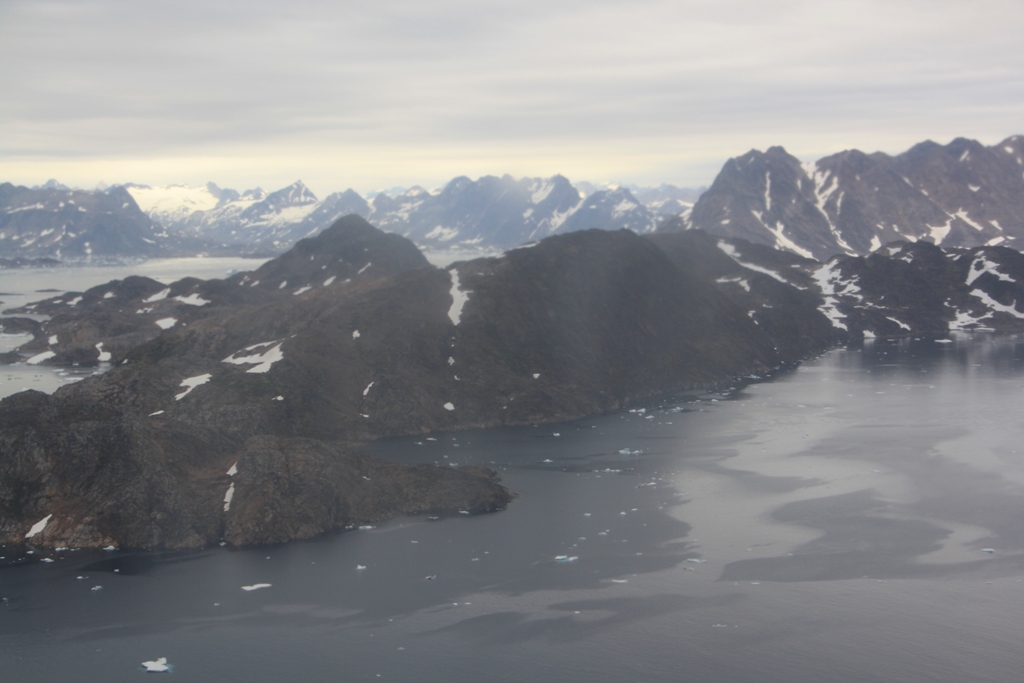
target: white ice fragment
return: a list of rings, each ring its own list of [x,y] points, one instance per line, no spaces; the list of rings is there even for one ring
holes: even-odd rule
[[[354,330],[352,333],[352,337],[353,339],[357,339],[361,336],[359,330]]]
[[[356,566],[356,570],[359,571],[365,570],[367,568],[365,565],[361,565],[357,564]]]
[[[40,363],[43,361],[56,356],[56,353],[52,351],[45,351],[30,358],[25,362],[30,365],[35,365]]]
[[[172,317],[155,320],[155,324],[162,329],[166,330],[174,327],[178,323],[177,319]]]
[[[181,400],[191,392],[196,387],[206,383],[209,381],[212,375],[208,373],[188,378],[182,380],[179,386],[186,388],[185,391],[175,396],[175,400]]]
[[[443,406],[445,410],[450,411],[454,411],[455,407],[451,402],[447,402]]]
[[[554,558],[556,562],[562,563],[566,563],[573,562],[578,560],[578,556],[559,555]]]
[[[532,375],[535,380],[540,378],[540,373],[533,373],[533,375]]]
[[[269,583],[257,583],[255,584],[246,586],[242,586],[241,589],[245,591],[252,591],[271,587],[273,585]]]
[[[50,514],[32,526],[28,532],[25,537],[26,539],[31,538],[36,535],[40,533],[44,530],[52,516],[52,514]]]
[[[152,661],[142,662],[141,666],[148,672],[167,672],[171,671],[171,666],[167,664],[167,657],[161,657]]]

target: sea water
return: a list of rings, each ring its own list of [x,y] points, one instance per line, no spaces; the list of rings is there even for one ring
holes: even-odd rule
[[[74,551],[23,553],[0,547],[0,679],[15,681],[120,681],[149,677],[140,663],[166,657],[176,681],[683,681],[1018,682],[1024,666],[1024,464],[1020,408],[1024,395],[1024,350],[1019,339],[975,335],[947,341],[909,340],[834,351],[780,376],[713,395],[675,397],[619,413],[565,424],[387,439],[365,450],[389,461],[492,466],[519,496],[505,511],[480,516],[408,517],[307,542],[239,550],[217,547],[194,552]]]

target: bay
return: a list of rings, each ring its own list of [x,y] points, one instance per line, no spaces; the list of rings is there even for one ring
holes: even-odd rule
[[[1024,662],[1024,504],[1020,408],[1024,393],[1021,339],[976,335],[944,343],[908,340],[833,351],[788,373],[720,395],[682,396],[636,410],[565,424],[389,439],[369,445],[371,455],[397,461],[492,465],[520,497],[501,513],[440,519],[405,518],[304,543],[238,550],[214,548],[192,553],[67,551],[23,556],[0,548],[0,671],[6,681],[111,681],[146,676],[139,663],[167,656],[175,680],[612,681],[1018,681]]]

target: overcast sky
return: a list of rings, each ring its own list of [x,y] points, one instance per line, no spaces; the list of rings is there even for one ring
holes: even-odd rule
[[[925,138],[945,143],[960,135],[991,144],[1024,130],[1024,6],[1022,0],[579,0],[329,0],[0,0],[0,180],[31,185],[53,178],[84,188],[98,183],[203,184],[210,179],[225,187],[275,189],[301,178],[320,196],[349,186],[361,191],[398,185],[438,186],[457,175],[547,176],[560,172],[572,180],[695,186],[709,183],[727,158],[778,144],[806,161],[849,148],[896,153]]]

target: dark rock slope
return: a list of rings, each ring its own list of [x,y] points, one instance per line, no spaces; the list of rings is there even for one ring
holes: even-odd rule
[[[0,541],[17,542],[46,519],[29,541],[46,546],[196,547],[222,540],[236,544],[273,542],[309,536],[402,513],[500,510],[512,497],[488,470],[390,466],[358,455],[357,443],[382,436],[560,419],[609,410],[665,391],[706,385],[774,367],[784,359],[749,318],[710,283],[681,271],[654,244],[629,232],[583,231],[548,240],[536,246],[442,270],[427,266],[409,242],[378,232],[357,217],[349,217],[261,270],[225,281],[161,284],[131,279],[45,306],[83,311],[75,326],[102,319],[103,307],[123,297],[125,310],[172,300],[173,314],[194,316],[165,330],[145,321],[137,326],[159,336],[134,344],[123,334],[124,346],[108,372],[60,389],[52,396],[26,391],[0,403]],[[54,335],[50,320],[37,338]],[[79,348],[95,347],[90,336]]]
[[[661,226],[662,232],[698,228],[718,236],[740,238],[822,260],[837,254],[865,255],[894,240],[925,241],[946,247],[1014,246],[1024,238],[1024,136],[1014,136],[990,147],[960,137],[945,146],[926,141],[897,156],[848,150],[805,165],[778,146],[763,152],[754,150],[726,162],[712,186],[689,211]]]

